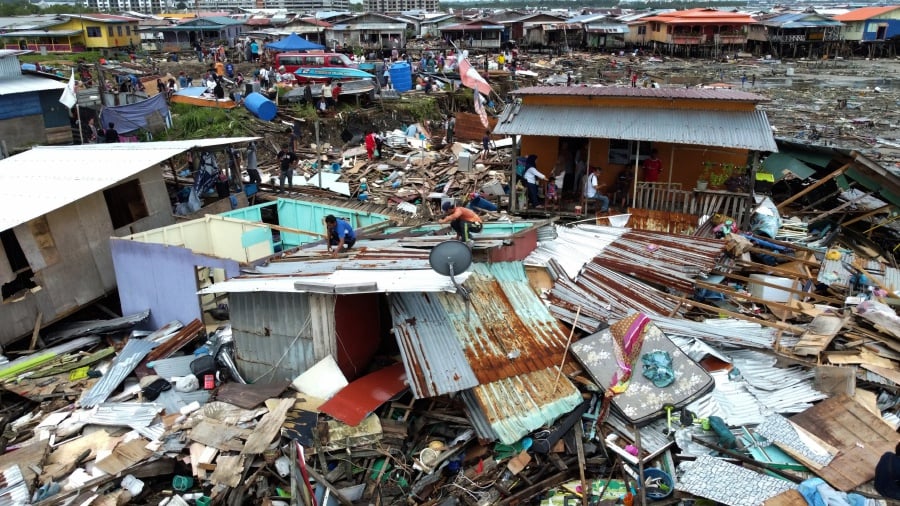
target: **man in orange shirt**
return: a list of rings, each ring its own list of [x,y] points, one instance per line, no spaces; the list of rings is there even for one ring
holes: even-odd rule
[[[445,217],[439,220],[439,223],[450,223],[451,228],[455,231],[457,235],[456,239],[464,242],[471,248],[474,242],[471,237],[471,233],[479,233],[482,229],[482,222],[480,217],[473,211],[464,207],[459,207],[450,201],[445,201],[442,205],[442,210],[445,214]]]

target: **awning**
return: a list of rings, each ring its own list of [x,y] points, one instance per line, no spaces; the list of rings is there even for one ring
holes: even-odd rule
[[[603,107],[531,105],[518,103],[507,106],[494,129],[495,134],[561,137],[621,139],[737,148],[771,152],[778,151],[766,114],[761,110],[741,111],[722,111]]]

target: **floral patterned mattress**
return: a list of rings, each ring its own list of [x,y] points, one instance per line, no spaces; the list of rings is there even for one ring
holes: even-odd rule
[[[702,367],[685,354],[651,321],[643,327],[643,338],[640,351],[636,354],[630,381],[625,391],[613,397],[612,407],[633,424],[641,426],[665,415],[664,405],[670,404],[679,409],[712,390],[715,381]],[[609,389],[614,376],[618,370],[613,333],[618,329],[614,326],[577,341],[571,346],[571,351],[595,382],[605,390]],[[665,351],[671,356],[675,379],[673,383],[663,388],[659,388],[643,375],[642,355],[658,350]]]

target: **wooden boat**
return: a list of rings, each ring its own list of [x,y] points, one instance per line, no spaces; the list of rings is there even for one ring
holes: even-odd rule
[[[217,99],[208,95],[205,87],[192,87],[185,88],[174,93],[170,102],[188,104],[197,106],[227,109],[235,108],[237,105],[231,98]]]

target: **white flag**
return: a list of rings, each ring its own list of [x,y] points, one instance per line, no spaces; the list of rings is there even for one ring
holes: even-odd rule
[[[65,88],[59,100],[63,104],[70,109],[77,104],[77,98],[76,94],[75,85],[74,68],[73,70],[70,79]]]
[[[473,93],[474,103],[474,108],[480,117],[481,121],[485,128],[490,128],[487,114],[484,106],[482,97],[478,89],[475,89]]]

